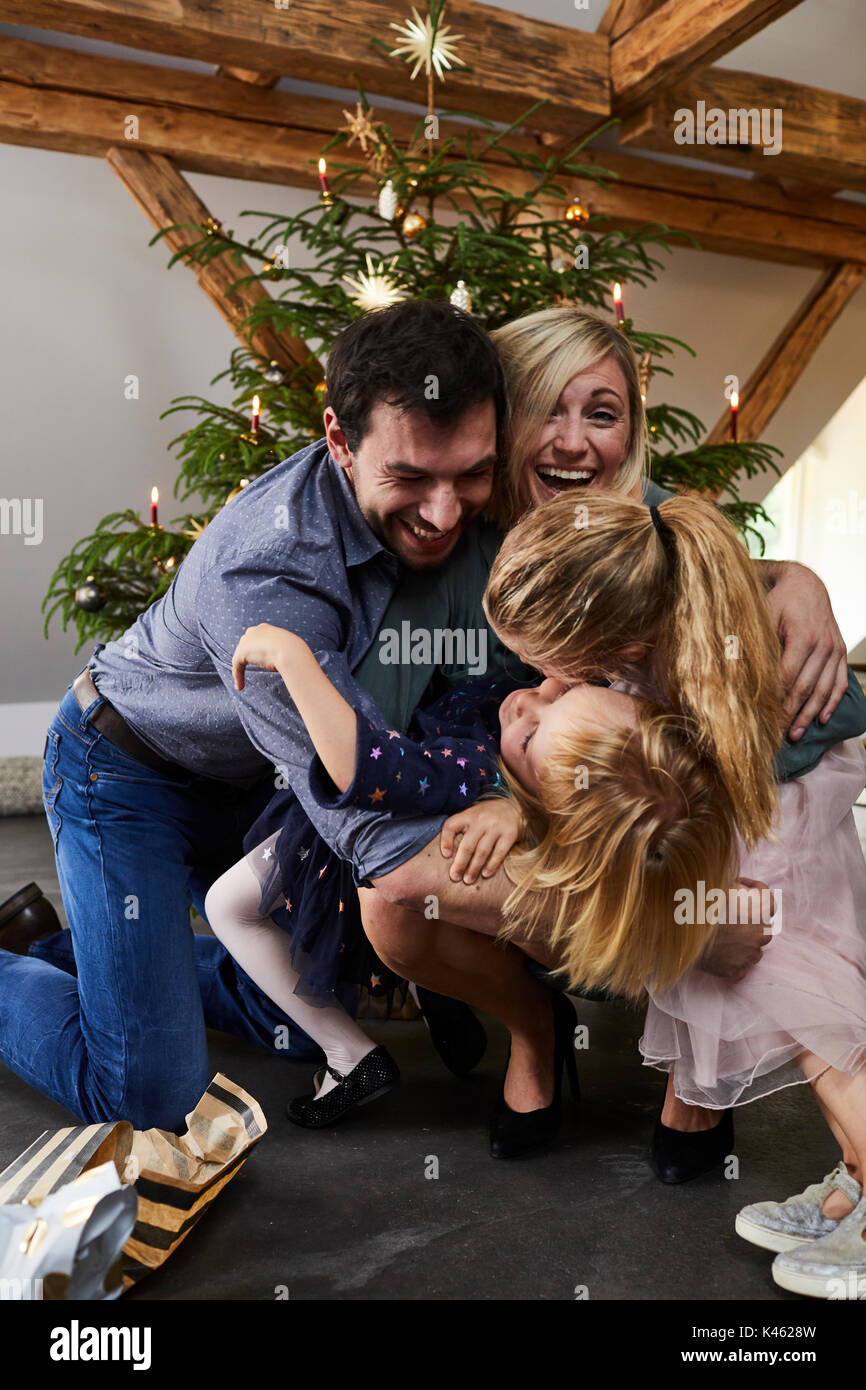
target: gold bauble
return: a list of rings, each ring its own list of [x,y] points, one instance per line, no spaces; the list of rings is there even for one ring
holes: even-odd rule
[[[427,221],[422,215],[416,212],[409,212],[404,218],[402,224],[402,233],[407,239],[412,239],[427,227]]]
[[[585,223],[590,218],[590,211],[576,195],[566,208],[564,212],[565,219],[570,222],[579,223]]]

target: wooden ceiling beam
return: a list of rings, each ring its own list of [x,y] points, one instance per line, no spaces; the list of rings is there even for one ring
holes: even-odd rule
[[[123,142],[130,114],[139,117],[137,148],[169,157],[177,168],[306,188],[317,188],[315,164],[323,143],[343,120],[342,103],[258,89],[227,78],[209,77],[59,50],[11,40],[0,54],[0,139],[11,143],[99,156]],[[866,262],[866,208],[835,198],[805,212],[779,189],[721,174],[699,173],[655,160],[626,155],[586,152],[582,162],[617,175],[604,189],[588,179],[569,182],[569,190],[580,193],[596,213],[609,217],[611,226],[633,228],[657,221],[695,236],[706,249],[770,260],[820,266],[845,261]],[[526,179],[500,151],[491,151],[497,181],[522,190]],[[412,113],[388,112],[396,138],[405,140],[416,124]],[[520,148],[540,148],[535,137],[513,137]],[[29,73],[30,85],[9,79]],[[341,150],[334,150],[334,163],[340,163]]]
[[[174,253],[197,238],[193,227],[203,225],[212,214],[167,157],[128,147],[113,146],[105,153],[108,163],[154,226],[160,230],[176,223],[190,224],[167,233],[162,241]],[[304,364],[320,378],[323,373],[322,367],[303,341],[284,334],[277,334],[265,323],[250,334],[242,323],[255,306],[269,297],[263,285],[255,280],[244,286],[231,288],[238,279],[255,272],[242,258],[238,265],[227,252],[202,265],[196,263],[191,265],[200,286],[244,346],[268,361],[276,361],[286,372]]]
[[[633,230],[654,222],[696,238],[703,250],[779,263],[825,266],[842,258],[864,264],[865,207],[831,198],[813,212],[795,204],[779,189],[760,187],[751,181],[684,170],[672,165],[616,154],[582,155],[585,162],[618,175],[603,187],[591,180],[572,180],[570,184],[593,212],[610,218],[612,226]],[[848,247],[845,257],[832,256],[835,248]]]
[[[621,37],[638,23],[662,7],[667,0],[610,0],[606,10],[595,32],[606,36],[613,41]]]
[[[256,87],[268,89],[274,87],[280,79],[279,73],[255,71],[233,67],[221,67],[217,68],[217,77],[226,77],[236,81]]]
[[[376,0],[357,0],[336,10],[330,0],[292,0],[284,10],[260,0],[208,0],[207,5],[183,0],[148,0],[147,5],[130,6],[127,0],[0,0],[0,20],[75,34],[145,50],[193,58],[227,68],[251,70],[340,87],[355,87],[356,79],[376,94],[424,101],[423,80],[410,81],[408,64],[383,52],[371,42],[372,34],[397,46],[400,41],[388,21],[408,17],[411,7],[399,11]],[[537,100],[547,103],[533,118],[537,127],[575,135],[589,130],[610,112],[609,41],[606,37],[530,18],[471,0],[450,0],[446,19],[453,33],[461,35],[459,57],[471,72],[451,71],[436,90],[436,110],[469,108],[494,120],[514,120]]]
[[[841,264],[827,270],[784,327],[747,381],[740,394],[738,425],[739,438],[746,441],[759,440],[769,422],[788,396],[820,344],[844,308],[866,279],[866,265]],[[719,444],[731,439],[731,411],[726,409],[707,438],[707,444]]]
[[[0,46],[0,80],[22,85],[94,97],[111,98],[127,103],[133,113],[145,107],[172,107],[239,120],[259,121],[278,126],[300,127],[330,135],[344,120],[342,113],[345,102],[304,96],[271,90],[267,85],[235,75],[243,70],[220,69],[216,75],[197,74],[178,69],[122,59],[103,57],[27,40],[6,38]],[[398,123],[404,123],[407,131],[414,127],[418,118],[394,112]]]
[[[763,187],[773,187],[781,190],[792,208],[795,203],[802,207],[807,204],[823,203],[838,191],[829,185],[823,185],[808,181],[780,178],[756,173],[751,177],[754,183]]]
[[[803,0],[667,0],[661,7],[655,7],[612,42],[610,58],[612,103],[615,112],[622,113],[659,96],[665,89],[738,47],[745,40],[795,7]]]
[[[866,101],[798,84],[725,68],[711,68],[684,82],[678,83],[651,103],[624,120],[619,131],[620,144],[731,165],[764,176],[783,178],[853,190],[866,191],[866,148],[863,133],[866,128]],[[676,114],[682,111],[698,112],[698,102],[704,103],[703,110],[781,112],[781,150],[775,154],[764,154],[761,145],[676,143],[675,132],[684,122]]]

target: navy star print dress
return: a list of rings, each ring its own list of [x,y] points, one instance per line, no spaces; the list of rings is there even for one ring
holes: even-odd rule
[[[375,995],[395,989],[399,979],[377,958],[364,933],[351,863],[340,858],[316,831],[291,789],[279,790],[243,840],[246,857],[263,886],[259,912],[270,916],[292,936],[292,962],[301,979],[295,991],[330,1005],[337,985],[359,984]],[[485,789],[500,786],[498,708],[507,694],[526,685],[505,678],[495,681],[469,681],[413,715],[408,734],[377,728],[358,718],[356,771],[349,789],[340,794],[317,757],[310,768],[310,784],[317,802],[328,807],[363,805],[402,815],[438,813],[449,816],[475,801]]]

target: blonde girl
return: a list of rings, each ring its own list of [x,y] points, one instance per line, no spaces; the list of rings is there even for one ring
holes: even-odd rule
[[[545,917],[570,982],[614,985],[634,997],[645,984],[651,1000],[641,1047],[647,1062],[673,1074],[677,1095],[690,1104],[722,1109],[798,1081],[809,1080],[842,1151],[842,1162],[825,1179],[785,1202],[761,1203],[740,1213],[736,1229],[747,1239],[778,1252],[772,1274],[783,1287],[816,1296],[843,1296],[842,1286],[866,1292],[866,1202],[862,1196],[866,1154],[866,871],[850,809],[864,782],[865,754],[857,738],[836,745],[804,776],[777,789],[772,775],[781,737],[777,643],[751,563],[736,534],[710,503],[678,497],[648,510],[627,498],[561,497],[527,515],[506,539],[491,575],[485,603],[494,630],[524,659],[565,684],[621,673],[623,656],[708,762],[707,778],[695,789],[659,736],[666,716],[646,703],[636,709],[636,730],[616,730],[605,742],[577,727],[559,737],[539,771],[536,797],[511,787],[530,829],[530,845],[505,865],[517,885],[506,906],[508,935],[533,938]],[[737,983],[724,982],[699,970],[700,949],[689,939],[700,927],[677,912],[685,895],[695,900],[718,876],[718,844],[707,836],[704,863],[676,862],[675,846],[641,809],[641,786],[669,777],[672,817],[702,810],[702,795],[712,794],[712,771],[739,833],[731,870],[769,883],[776,897],[767,945],[758,964]]]

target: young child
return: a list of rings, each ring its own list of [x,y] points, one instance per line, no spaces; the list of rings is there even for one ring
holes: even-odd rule
[[[325,1050],[327,1067],[315,1077],[315,1092],[289,1104],[289,1118],[306,1127],[323,1127],[389,1090],[399,1078],[397,1066],[385,1049],[377,1046],[347,1013],[335,992],[341,981],[363,983],[376,993],[396,985],[396,977],[377,959],[364,934],[352,868],[320,838],[290,787],[277,793],[245,839],[246,856],[211,887],[206,900],[207,918],[214,932],[254,981]],[[454,858],[452,877],[470,880],[496,871],[517,836],[518,818],[514,805],[502,795],[479,804],[471,831],[464,825],[459,811],[499,784],[497,714],[502,697],[514,688],[514,682],[470,682],[414,716],[409,735],[377,729],[358,717],[321,670],[308,645],[294,633],[265,624],[247,630],[234,653],[236,687],[243,691],[247,665],[280,672],[319,753],[310,769],[311,790],[321,805],[336,807],[360,802],[399,814],[453,812],[442,831],[442,853]]]
[[[736,534],[713,505],[680,497],[649,509],[627,499],[585,494],[579,505],[565,495],[527,514],[506,538],[492,571],[484,605],[495,631],[521,658],[569,685],[599,671],[615,675],[628,655],[639,687],[664,702],[668,719],[643,700],[636,705],[634,725],[601,739],[575,726],[536,753],[536,789],[527,791],[527,776],[508,783],[527,823],[529,847],[505,863],[517,886],[507,905],[509,933],[526,939],[544,930],[567,968],[568,977],[636,996],[645,985],[650,1001],[641,1047],[646,1063],[672,1073],[676,1094],[686,1102],[720,1110],[808,1079],[842,1152],[842,1162],[825,1179],[784,1202],[762,1202],[741,1211],[735,1228],[745,1239],[776,1252],[773,1277],[785,1289],[820,1297],[866,1297],[866,930],[866,868],[850,809],[866,779],[866,757],[860,737],[834,743],[812,769],[776,789],[771,775],[779,743],[778,648],[751,562]],[[703,793],[656,739],[671,717],[682,724],[714,773],[739,830],[731,872],[769,883],[776,899],[771,931],[757,964],[734,981],[700,970],[698,954],[688,942],[704,916],[723,926],[726,919],[709,889],[714,873],[680,857],[677,803],[703,813]],[[642,799],[652,777],[669,778],[670,806],[650,813]],[[846,715],[851,735],[864,733],[863,699],[852,693]],[[539,710],[526,712],[526,738],[544,735]],[[713,904],[713,913],[689,913],[697,900]],[[717,850],[708,837],[704,847],[708,866]]]

